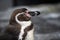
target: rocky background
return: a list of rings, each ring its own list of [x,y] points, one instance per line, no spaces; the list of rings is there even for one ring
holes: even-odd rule
[[[57,4],[46,4],[34,5],[26,6],[22,6],[12,7],[12,4],[10,4],[10,5],[5,7],[5,5],[3,5],[3,9],[0,5],[0,27],[4,27],[8,25],[10,17],[12,13],[15,9],[24,8],[28,8],[30,10],[36,11],[35,10],[42,12],[41,13],[39,16],[32,17],[32,19],[31,19],[34,24],[35,31],[34,36],[35,34],[35,40],[60,40],[60,4],[59,3]],[[6,5],[7,5],[6,1],[4,4],[6,3]],[[1,1],[0,3],[2,3]],[[10,2],[11,2],[11,1],[10,0]],[[9,5],[9,2],[8,3]]]

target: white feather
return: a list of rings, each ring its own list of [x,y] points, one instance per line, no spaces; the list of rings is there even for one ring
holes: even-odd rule
[[[26,37],[25,40],[34,40],[34,28],[28,32]]]
[[[22,36],[24,33],[24,29],[29,26],[31,25],[31,21],[19,21],[17,17],[22,14],[24,13],[18,13],[15,17],[16,22],[21,25],[21,31],[19,35],[19,38],[17,38],[22,40],[23,37]]]

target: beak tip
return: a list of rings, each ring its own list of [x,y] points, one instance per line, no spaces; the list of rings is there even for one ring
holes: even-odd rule
[[[38,11],[36,11],[38,16],[40,14],[42,14]]]

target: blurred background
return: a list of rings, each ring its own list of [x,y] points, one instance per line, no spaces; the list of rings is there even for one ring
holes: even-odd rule
[[[58,0],[0,0],[0,27],[4,27],[4,26],[8,25],[10,17],[12,13],[15,9],[26,8],[30,9],[29,10],[39,11],[42,13],[38,16],[32,17],[32,19],[31,19],[34,24],[35,32],[34,36],[35,34],[35,40],[60,40],[60,1]]]

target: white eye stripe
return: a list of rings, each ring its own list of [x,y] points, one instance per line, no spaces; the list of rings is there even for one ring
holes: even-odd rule
[[[17,17],[22,14],[25,14],[23,12],[21,13],[19,13],[15,16]]]
[[[17,17],[22,14],[24,13],[22,12],[23,13],[19,13],[15,16],[15,20],[17,21],[18,24],[20,22]]]

